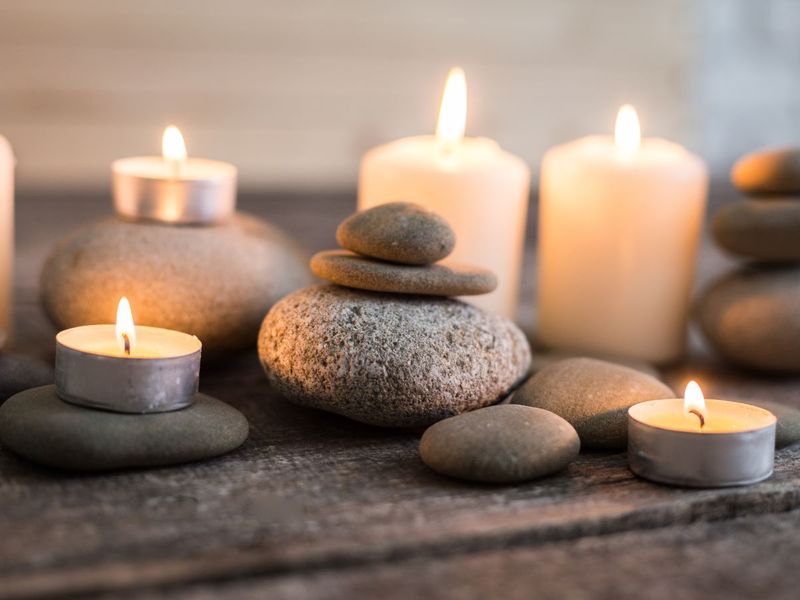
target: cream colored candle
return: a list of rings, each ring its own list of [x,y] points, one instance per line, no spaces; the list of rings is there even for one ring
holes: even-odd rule
[[[442,101],[436,135],[404,138],[372,149],[365,154],[361,162],[359,183],[358,206],[361,210],[392,201],[406,201],[418,203],[439,214],[450,223],[456,234],[456,247],[447,261],[471,263],[493,270],[498,278],[498,288],[491,294],[463,299],[485,309],[512,318],[516,312],[529,197],[530,170],[520,158],[502,150],[493,139],[464,137],[466,113],[466,84],[461,69],[452,69],[449,75]]]
[[[14,236],[14,158],[10,144],[4,137],[0,135],[0,349],[11,336],[12,318],[13,276]]]
[[[705,210],[708,176],[704,162],[677,144],[658,138],[640,139],[638,118],[630,105],[620,110],[615,138],[608,136],[591,136],[549,149],[542,161],[540,187],[538,301],[538,337],[546,345],[570,350],[631,357],[659,363],[671,362],[684,354],[688,308],[695,267],[696,254]]]

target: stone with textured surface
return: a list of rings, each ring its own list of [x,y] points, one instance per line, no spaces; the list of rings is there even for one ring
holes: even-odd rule
[[[562,417],[575,427],[584,448],[625,448],[627,443],[627,410],[634,404],[647,400],[676,397],[673,391],[663,383],[653,377],[633,369],[616,364],[589,358],[574,358],[555,363],[541,370],[521,387],[514,395],[513,402],[548,410]]]
[[[529,345],[523,333],[511,321],[456,300],[363,292],[336,286],[311,286],[291,294],[276,304],[264,319],[259,338],[259,354],[269,380],[276,390],[293,402],[337,413],[369,424],[391,427],[422,427],[451,416],[495,403],[505,397],[527,374],[531,358]]]
[[[148,223],[130,223],[111,218],[85,226],[56,244],[46,262],[41,278],[42,298],[46,311],[57,326],[63,328],[95,323],[112,323],[115,319],[117,302],[122,295],[130,299],[136,323],[168,328],[196,335],[202,341],[204,358],[219,356],[230,350],[245,348],[254,343],[260,321],[271,305],[285,294],[311,282],[304,256],[286,234],[259,218],[239,213],[225,224],[207,227],[181,227]]]
[[[38,358],[17,354],[0,352],[0,403],[18,392],[31,388],[53,383],[54,377],[54,370],[49,364]]]
[[[766,409],[773,413],[777,417],[776,436],[776,448],[783,448],[800,441],[800,411],[796,408],[781,403],[756,399],[752,401],[748,399],[747,403]]]
[[[123,414],[74,406],[59,399],[53,385],[30,389],[11,397],[0,408],[0,443],[21,456],[39,464],[69,470],[94,471],[133,467],[157,466],[184,463],[218,456],[239,447],[248,436],[248,423],[244,416],[230,405],[199,393],[191,407],[172,412],[138,415]]]
[[[380,292],[443,296],[481,295],[493,291],[497,285],[497,280],[494,274],[480,267],[437,264],[421,266],[399,265],[363,257],[348,251],[332,250],[318,253],[312,257],[311,268],[314,274],[333,283],[352,288]]]
[[[754,200],[745,200],[726,205],[714,215],[711,228],[715,239],[722,248],[741,257],[765,261],[800,261],[800,201],[793,199],[776,199],[769,202]]]
[[[774,372],[800,372],[800,268],[780,268],[758,269],[745,267],[733,271],[712,283],[696,301],[696,314],[706,338],[718,353],[731,362],[740,366]]]
[[[451,253],[455,245],[455,235],[451,227],[442,217],[420,205],[407,202],[393,202],[374,207],[351,215],[340,224],[336,233],[337,241],[342,247],[362,255],[399,263],[424,265],[439,261]]]
[[[746,155],[739,159],[734,165],[731,172],[731,179],[733,183],[739,190],[749,194],[773,194],[800,193],[800,148],[794,147],[765,148]]]
[[[543,477],[562,470],[579,454],[580,441],[574,428],[566,420],[551,412],[526,406],[513,404],[488,407],[459,415],[438,422],[426,430],[420,442],[420,455],[425,464],[439,473],[460,479],[494,483],[509,483],[526,481]]]

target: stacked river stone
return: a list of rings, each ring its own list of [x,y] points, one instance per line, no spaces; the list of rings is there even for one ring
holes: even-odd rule
[[[532,358],[525,335],[510,321],[451,297],[488,293],[496,287],[496,276],[482,268],[438,263],[452,252],[456,237],[446,221],[422,207],[407,203],[390,203],[348,217],[337,230],[337,242],[346,249],[321,252],[310,260],[313,273],[332,284],[311,286],[288,295],[271,309],[263,321],[259,337],[259,355],[270,383],[288,399],[299,404],[338,413],[362,422],[385,427],[423,427],[457,414],[496,403],[508,395],[527,375]]]
[[[707,338],[720,354],[735,364],[771,372],[800,372],[800,147],[761,151],[745,156],[737,162],[732,171],[733,184],[749,197],[724,207],[715,215],[712,225],[713,237],[722,248],[745,261],[740,267],[717,281],[704,293],[698,304],[698,317]]]

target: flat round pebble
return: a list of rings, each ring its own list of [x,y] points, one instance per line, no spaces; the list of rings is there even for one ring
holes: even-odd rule
[[[21,392],[8,399],[0,408],[0,442],[15,453],[41,465],[77,471],[94,471],[133,467],[147,467],[177,464],[210,458],[229,452],[242,444],[248,436],[248,423],[244,416],[234,408],[209,396],[198,394],[195,403],[188,408],[172,412],[141,415],[122,414],[80,407],[61,401],[56,394],[55,386],[49,385]]]
[[[536,373],[550,365],[567,359],[576,358],[593,358],[617,364],[628,367],[659,379],[661,379],[661,375],[656,367],[649,363],[644,361],[626,357],[621,357],[581,353],[564,350],[550,350],[546,351],[534,351],[532,358],[531,372]]]
[[[488,270],[477,267],[437,264],[421,266],[406,266],[367,258],[345,250],[322,251],[313,256],[310,263],[312,272],[319,277],[336,284],[357,289],[380,292],[442,296],[459,296],[484,294],[493,291],[497,285],[497,277]]]
[[[354,214],[340,224],[336,233],[337,241],[342,247],[363,255],[398,263],[422,265],[433,263],[446,257],[451,253],[455,245],[455,235],[451,227],[442,217],[419,205],[406,202],[393,202],[374,207]]]
[[[741,191],[748,194],[773,194],[800,193],[800,148],[793,147],[767,148],[746,155],[737,161],[732,169],[731,178],[734,185]]]
[[[729,273],[716,281],[701,294],[696,303],[696,314],[706,338],[718,353],[731,362],[742,367],[774,372],[800,372],[800,268],[788,267],[759,269],[744,267]]]
[[[746,403],[765,409],[773,413],[777,417],[776,434],[776,448],[783,448],[800,441],[800,410],[796,408],[783,404],[770,401],[755,400],[747,399]]]
[[[54,383],[54,372],[51,365],[35,357],[12,353],[0,352],[0,403],[19,392],[31,388]]]
[[[270,384],[287,399],[298,404],[337,413],[365,423],[387,427],[424,427],[447,417],[497,403],[527,376],[531,357],[529,344],[523,333],[509,320],[483,311],[469,304],[451,299],[366,292],[330,285],[308,287],[289,295],[276,304],[264,319],[259,338],[259,354]]]
[[[441,474],[464,480],[493,483],[514,483],[540,478],[563,470],[579,453],[580,441],[574,428],[562,418],[548,411],[519,405],[499,405],[485,408],[446,419],[435,424],[425,431],[420,444],[421,459],[428,467]]]
[[[670,388],[652,376],[624,366],[599,360],[586,358],[574,358],[555,363],[543,369],[525,383],[514,395],[512,402],[548,410],[564,418],[576,429],[585,448],[611,449],[625,448],[627,443],[627,410],[631,406],[642,401],[677,397]]]
[[[800,261],[800,200],[775,200],[768,202],[753,200],[746,200],[727,205],[716,213],[712,222],[712,232],[717,243],[726,250],[741,257],[764,261]]]

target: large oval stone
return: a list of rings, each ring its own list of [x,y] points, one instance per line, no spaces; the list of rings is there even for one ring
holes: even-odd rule
[[[562,418],[548,411],[520,405],[498,405],[455,416],[436,423],[425,431],[420,444],[420,454],[424,463],[432,469],[442,474],[465,480],[496,483],[522,482],[546,476],[564,469],[579,453],[580,441],[574,428]]]
[[[746,200],[727,205],[716,213],[712,222],[712,231],[716,241],[722,247],[732,253],[743,257],[766,261],[800,261],[800,201],[793,199],[776,200],[767,202],[758,200]]]
[[[758,269],[745,267],[734,271],[714,282],[698,299],[696,309],[699,322],[708,341],[724,358],[740,366],[775,372],[800,372],[800,268],[782,268]]]
[[[567,420],[577,431],[583,446],[587,448],[612,449],[625,448],[627,443],[627,409],[642,401],[677,397],[672,390],[656,378],[631,368],[599,360],[586,358],[573,358],[549,365],[540,371],[520,388],[513,397],[513,402],[550,411]]]
[[[523,333],[509,320],[456,300],[364,292],[331,285],[309,287],[290,294],[275,305],[264,319],[259,338],[259,354],[270,383],[288,399],[299,404],[338,413],[368,424],[391,427],[423,427],[447,417],[495,403],[507,395],[528,372],[531,356],[529,345]]]
[[[130,301],[137,324],[169,328],[196,335],[202,341],[204,358],[218,356],[227,351],[244,348],[254,343],[261,320],[273,303],[287,293],[310,282],[306,258],[289,237],[273,226],[253,216],[237,214],[227,224],[205,227],[182,227],[149,223],[131,223],[111,218],[87,226],[70,235],[55,246],[45,264],[41,279],[42,296],[45,310],[59,328],[98,323],[114,323],[118,299],[125,295]]]
[[[143,415],[124,414],[79,407],[59,400],[53,384],[24,391],[9,398],[0,408],[0,442],[14,452],[36,463],[57,468],[82,471],[94,471],[133,467],[159,466],[195,461],[221,455],[234,449],[244,442],[248,434],[248,423],[244,416],[231,406],[208,396],[197,394],[194,405],[178,411]]]
[[[751,194],[777,194],[796,193],[800,192],[800,148],[793,147],[769,148],[748,154],[738,160],[732,168],[731,179],[734,185],[741,191]]]

